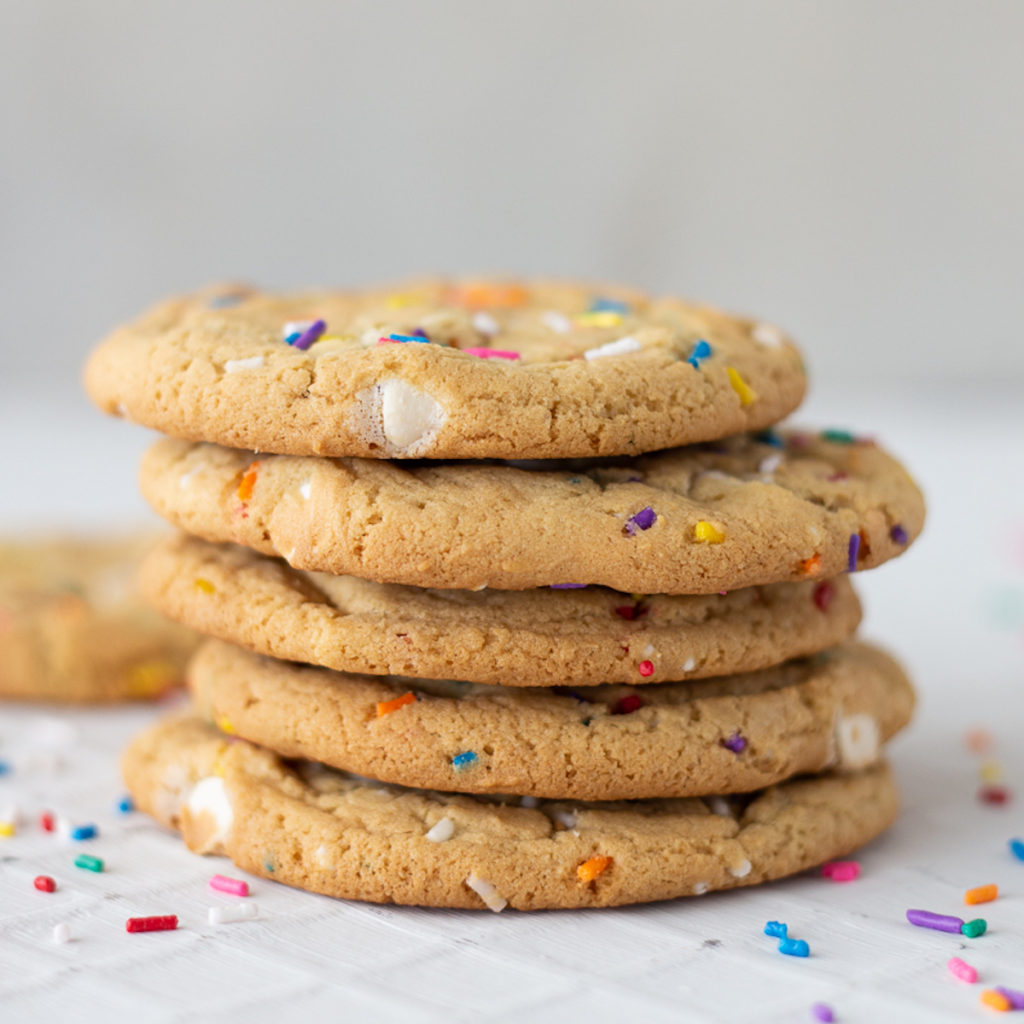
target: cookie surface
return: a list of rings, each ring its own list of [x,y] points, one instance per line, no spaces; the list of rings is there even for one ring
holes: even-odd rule
[[[542,469],[491,463],[430,463],[268,456],[171,439],[160,441],[143,456],[142,491],[158,513],[190,533],[212,541],[232,541],[284,559],[294,567],[424,587],[520,589],[550,585],[597,584],[628,593],[706,594],[759,584],[831,577],[852,568],[868,569],[900,553],[919,533],[925,516],[922,496],[904,469],[876,444],[789,433],[763,441],[746,435],[709,446],[674,450],[617,462],[541,463]]]
[[[401,289],[278,296],[246,291],[206,294],[165,303],[99,345],[87,365],[85,385],[99,407],[174,436],[254,450],[303,455],[444,458],[540,458],[630,454],[721,437],[775,423],[799,405],[806,385],[799,352],[774,328],[670,299],[652,300],[638,292],[554,284],[432,281]],[[316,342],[307,327],[318,320],[326,326]]]
[[[181,682],[185,660],[197,643],[193,634],[154,613],[138,596],[135,579],[140,558],[152,546],[152,536],[123,539],[84,537],[0,541],[0,697],[78,702],[152,698]]]
[[[299,757],[404,786],[474,793],[505,793],[561,799],[597,800],[695,796],[752,791],[803,773],[864,768],[879,759],[881,745],[910,721],[914,691],[897,663],[876,648],[849,642],[821,655],[758,672],[680,684],[517,689],[479,684],[353,675],[277,661],[216,640],[202,646],[186,672],[197,709],[222,729],[288,757]]]
[[[626,595],[600,587],[581,590],[479,591],[430,590],[290,569],[285,562],[233,545],[216,545],[180,533],[159,544],[144,561],[140,576],[141,591],[162,613],[192,628],[276,658],[315,664],[342,671],[435,678],[453,675],[465,681],[520,686],[544,686],[628,682],[635,685],[750,671],[825,649],[852,635],[860,619],[860,604],[847,578],[747,588],[708,596]]]
[[[226,854],[240,869],[313,892],[373,902],[500,910],[608,906],[665,899],[760,883],[843,857],[884,830],[896,816],[899,797],[884,763],[856,774],[822,776],[783,784],[746,798],[571,805],[545,802],[527,807],[478,798],[404,789],[353,778],[304,761],[293,765],[243,741],[230,742],[195,718],[169,720],[146,731],[129,746],[121,766],[136,806],[182,833],[189,848],[202,853]]]

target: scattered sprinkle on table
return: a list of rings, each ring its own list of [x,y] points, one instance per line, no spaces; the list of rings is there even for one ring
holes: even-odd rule
[[[807,942],[803,940],[786,937],[780,940],[778,947],[778,951],[784,955],[798,957],[809,957],[809,946]]]
[[[788,930],[786,924],[778,921],[768,921],[764,928],[764,934],[772,937],[785,938]]]
[[[49,876],[41,875],[34,878],[34,887],[38,890],[44,892],[51,893],[56,890],[56,884],[54,879]]]
[[[209,887],[213,890],[241,897],[247,897],[249,894],[249,888],[248,883],[243,880],[230,878],[219,874],[216,874],[209,879]]]
[[[1009,848],[1012,855],[1019,860],[1024,861],[1024,840],[1017,838],[1011,838],[1008,843]]]
[[[835,1020],[834,1012],[831,1007],[824,1003],[818,1003],[812,1004],[811,1011],[811,1016],[813,1020],[827,1024],[832,1024]]]
[[[979,918],[964,923],[960,928],[961,934],[969,938],[975,938],[984,935],[987,930],[987,921]]]
[[[960,958],[954,957],[949,960],[947,966],[950,972],[959,979],[971,984],[977,982],[978,974],[977,969],[968,964]]]
[[[74,858],[74,865],[79,868],[99,873],[104,871],[104,863],[102,859],[88,854],[80,854]]]
[[[916,926],[952,933],[959,933],[964,924],[963,919],[949,915],[942,915],[919,909],[907,909],[906,914],[906,920]]]
[[[175,930],[178,925],[178,919],[176,915],[161,915],[155,916],[129,918],[126,923],[126,932],[135,933],[170,930]]]
[[[62,922],[54,926],[52,937],[53,942],[57,944],[65,944],[69,942],[71,938],[70,928],[68,924]]]
[[[965,892],[964,901],[966,904],[971,905],[994,901],[998,896],[998,886],[994,884],[989,884],[970,889]]]
[[[980,998],[980,1002],[984,1005],[996,1010],[1005,1012],[1011,1009],[1012,1005],[1007,997],[1002,993],[997,990],[991,989],[982,992]]]
[[[211,907],[208,911],[208,924],[217,925],[255,919],[258,914],[258,908],[255,903],[249,901],[228,907]]]
[[[134,809],[134,805],[130,796],[126,795],[119,800],[116,806],[117,811],[122,814],[131,813]]]
[[[96,837],[98,833],[97,826],[90,824],[78,826],[71,829],[70,836],[71,840],[81,841],[91,839]]]
[[[859,878],[861,868],[859,861],[833,861],[823,865],[821,871],[822,875],[836,882],[848,882]]]

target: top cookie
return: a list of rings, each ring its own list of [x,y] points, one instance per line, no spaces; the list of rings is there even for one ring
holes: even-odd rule
[[[111,336],[94,351],[86,369],[86,389],[101,408],[180,438],[267,452],[302,455],[452,458],[545,458],[632,454],[719,438],[775,423],[800,404],[806,381],[798,350],[775,328],[670,298],[654,299],[629,289],[544,283],[430,281],[395,289],[274,296],[243,289],[212,291],[165,303]]]

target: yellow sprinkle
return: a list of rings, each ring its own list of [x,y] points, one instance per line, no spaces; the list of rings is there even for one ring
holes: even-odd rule
[[[758,397],[753,389],[748,385],[735,368],[731,367],[727,367],[727,371],[731,385],[739,397],[742,406],[747,406],[753,403]]]
[[[5,822],[0,822],[0,837],[8,838],[13,837],[16,831],[15,823],[3,821]]]
[[[198,576],[195,580],[195,584],[196,588],[208,594],[214,593],[215,589],[214,585],[208,580]]]
[[[1011,1004],[1008,998],[996,990],[990,989],[982,992],[980,998],[982,1004],[994,1009],[1005,1012],[1011,1009]]]
[[[726,536],[725,532],[717,528],[709,522],[705,521],[699,521],[695,527],[695,537],[697,541],[712,544],[722,543]]]
[[[387,306],[391,308],[401,308],[413,305],[424,304],[426,300],[423,292],[411,291],[413,292],[397,293],[389,296],[386,301]]]
[[[1002,767],[998,762],[989,760],[984,762],[980,768],[980,775],[983,782],[990,783],[998,783],[1002,781],[1003,777]]]
[[[236,732],[235,728],[229,719],[225,716],[220,716],[215,719],[215,724],[220,731],[233,736]]]
[[[135,664],[128,670],[126,683],[129,693],[133,696],[146,697],[159,693],[167,689],[176,681],[177,673],[173,665],[165,660],[153,660]]]
[[[575,317],[576,322],[583,326],[600,327],[618,327],[622,322],[622,315],[611,311],[598,311],[580,314]]]

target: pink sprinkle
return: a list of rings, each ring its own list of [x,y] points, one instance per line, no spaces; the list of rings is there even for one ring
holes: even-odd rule
[[[835,882],[848,882],[858,878],[861,870],[859,861],[833,861],[822,865],[821,874]]]
[[[377,345],[388,344],[388,343],[401,344],[401,343],[398,339],[387,337],[378,337]]]
[[[520,353],[515,351],[507,350],[501,350],[478,347],[469,347],[461,350],[463,352],[470,355],[485,359],[496,358],[510,360],[517,360],[521,358]]]
[[[976,969],[959,958],[954,957],[948,961],[947,967],[954,976],[968,983],[972,984],[976,982],[978,977],[978,973]]]
[[[242,880],[235,879],[218,874],[214,874],[209,881],[209,887],[214,890],[246,898],[249,894],[249,888],[248,883]]]

